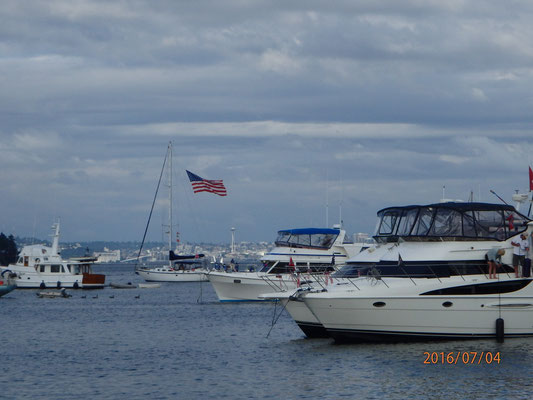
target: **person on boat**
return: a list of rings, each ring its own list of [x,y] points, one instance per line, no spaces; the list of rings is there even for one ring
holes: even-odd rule
[[[518,239],[514,239],[510,244],[514,247],[513,252],[513,265],[515,272],[515,276],[518,278],[520,274],[519,271],[519,264],[522,268],[524,267],[525,259],[526,254],[529,252],[529,242],[525,233],[521,233]]]
[[[501,267],[502,263],[501,262],[501,258],[505,253],[505,249],[497,248],[493,248],[487,252],[487,260],[489,268],[489,279],[495,279],[497,278],[496,273],[498,267]]]

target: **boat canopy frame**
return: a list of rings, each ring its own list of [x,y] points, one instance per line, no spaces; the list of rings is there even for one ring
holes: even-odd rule
[[[401,207],[391,207],[380,210],[377,214],[378,218],[374,238],[378,242],[395,242],[400,238],[404,240],[492,240],[503,241],[526,230],[528,224],[531,220],[517,211],[512,205],[470,202],[468,203],[446,202],[426,205],[413,205]]]

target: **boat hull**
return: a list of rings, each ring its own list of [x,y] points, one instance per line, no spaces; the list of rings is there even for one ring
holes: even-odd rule
[[[378,341],[411,341],[485,338],[496,337],[496,320],[500,318],[504,319],[504,333],[506,337],[516,337],[533,336],[533,325],[530,316],[533,312],[533,295],[527,290],[511,295],[490,295],[468,296],[368,297],[346,298],[320,298],[320,296],[309,295],[304,298],[305,303],[326,329],[329,335],[339,342]]]
[[[320,321],[316,318],[305,304],[303,300],[297,299],[282,299],[282,304],[305,335],[310,338],[325,338],[330,337],[327,331]]]
[[[0,285],[0,297],[1,297],[9,293],[15,289],[16,287],[16,285],[9,284],[7,285]]]
[[[157,271],[153,269],[141,269],[136,271],[145,281],[150,282],[203,282],[208,280],[206,274],[208,271],[204,269],[199,269],[182,271],[178,270],[170,271]]]
[[[296,289],[296,282],[290,278],[284,277],[278,278],[274,276],[270,277],[263,273],[251,272],[238,273],[210,272],[208,278],[221,302],[252,301],[271,301],[275,299],[267,299],[260,297],[262,294],[274,292],[283,292]]]
[[[41,274],[30,271],[26,271],[18,276],[19,277],[14,280],[18,288],[26,288],[30,289],[41,288],[57,288],[90,289],[99,289],[105,287],[105,275],[97,274],[69,275],[63,274],[60,276],[49,274]]]

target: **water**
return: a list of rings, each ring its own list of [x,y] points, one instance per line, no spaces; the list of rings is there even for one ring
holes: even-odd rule
[[[1,312],[2,368],[0,398],[64,399],[75,398],[110,399],[340,399],[479,399],[527,399],[532,397],[533,386],[530,369],[533,364],[533,339],[509,339],[500,345],[494,340],[446,342],[440,343],[337,345],[328,339],[306,339],[288,315],[283,313],[268,336],[275,310],[273,304],[256,303],[220,304],[209,283],[166,284],[157,289],[106,289],[91,291],[71,291],[72,299],[40,299],[35,294],[38,290],[17,290],[0,299]],[[459,352],[500,352],[501,362],[467,364],[425,363],[425,352]],[[107,274],[107,283],[141,282],[129,266],[98,266],[96,270]]]

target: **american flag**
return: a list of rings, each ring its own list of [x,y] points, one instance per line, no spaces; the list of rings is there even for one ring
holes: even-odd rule
[[[226,196],[227,192],[222,180],[207,180],[202,178],[197,175],[186,170],[193,189],[193,193],[206,192],[213,193],[222,196]]]

